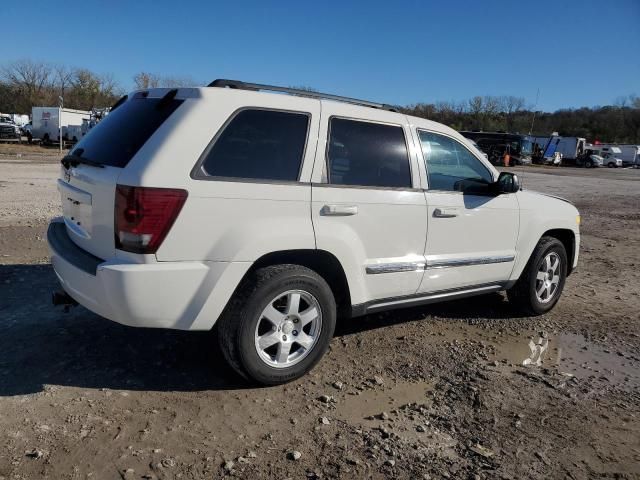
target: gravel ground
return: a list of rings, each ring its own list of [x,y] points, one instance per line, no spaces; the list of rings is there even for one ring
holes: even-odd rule
[[[640,170],[520,169],[524,187],[561,195],[575,202],[584,217],[580,269],[568,279],[563,297],[553,312],[538,318],[517,317],[501,294],[341,321],[327,356],[311,374],[291,384],[269,388],[252,388],[229,372],[215,346],[215,334],[131,329],[105,320],[79,307],[66,314],[49,306],[49,293],[56,285],[43,238],[47,219],[60,213],[55,181],[58,170],[57,157],[28,154],[0,156],[0,478],[222,478],[472,478],[640,478],[640,272]]]

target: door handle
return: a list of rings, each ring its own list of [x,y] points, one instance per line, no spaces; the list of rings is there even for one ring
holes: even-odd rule
[[[436,208],[434,211],[433,215],[434,217],[443,218],[450,218],[458,216],[458,209]]]
[[[355,205],[344,205],[328,204],[323,206],[320,212],[320,215],[327,216],[347,216],[356,215],[358,212],[358,207]]]

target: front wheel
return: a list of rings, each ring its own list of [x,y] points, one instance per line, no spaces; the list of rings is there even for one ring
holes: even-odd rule
[[[325,353],[334,332],[336,320],[336,305],[331,289],[324,279],[308,268],[296,265],[278,265],[259,269],[253,272],[241,283],[219,321],[219,343],[226,360],[235,371],[246,378],[264,385],[276,385],[299,378],[315,366]]]
[[[526,314],[531,315],[539,315],[550,311],[558,301],[563,290],[566,278],[568,265],[567,254],[564,245],[557,238],[546,236],[539,241],[518,281],[507,293],[510,302]]]

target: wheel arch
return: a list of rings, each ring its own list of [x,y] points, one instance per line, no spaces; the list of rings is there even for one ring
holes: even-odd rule
[[[281,264],[291,264],[304,266],[316,272],[327,282],[331,289],[335,298],[339,317],[350,316],[352,303],[349,284],[346,273],[342,265],[335,255],[325,250],[313,249],[296,249],[271,252],[264,255],[256,260],[247,272],[245,276],[259,268]]]
[[[563,245],[567,253],[568,262],[567,269],[567,276],[571,275],[573,268],[573,262],[575,251],[576,246],[575,237],[575,233],[570,229],[557,228],[545,231],[541,237],[548,236],[553,237],[559,240]]]

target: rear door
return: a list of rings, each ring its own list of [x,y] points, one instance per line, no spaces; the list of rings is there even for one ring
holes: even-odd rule
[[[140,92],[119,105],[78,143],[65,158],[58,184],[67,231],[72,241],[85,250],[102,259],[115,257],[114,214],[115,190],[119,175],[138,151],[166,120],[184,102],[175,98],[175,92],[169,99],[167,90],[156,90],[154,95],[147,92]]]
[[[319,143],[314,170],[315,182],[312,187],[312,216],[317,248],[331,252],[336,255],[349,275],[358,281],[351,284],[352,303],[357,304],[372,300],[413,294],[417,290],[423,275],[427,217],[424,193],[418,186],[419,180],[411,137],[403,115],[368,108],[323,101]]]
[[[451,136],[438,132],[418,129],[417,133],[426,168],[428,187],[426,194],[429,227],[425,252],[427,268],[419,293],[501,284],[509,279],[514,263],[516,253],[515,249],[519,227],[519,208],[516,194],[493,195],[488,186],[495,180],[488,167],[461,142]]]

